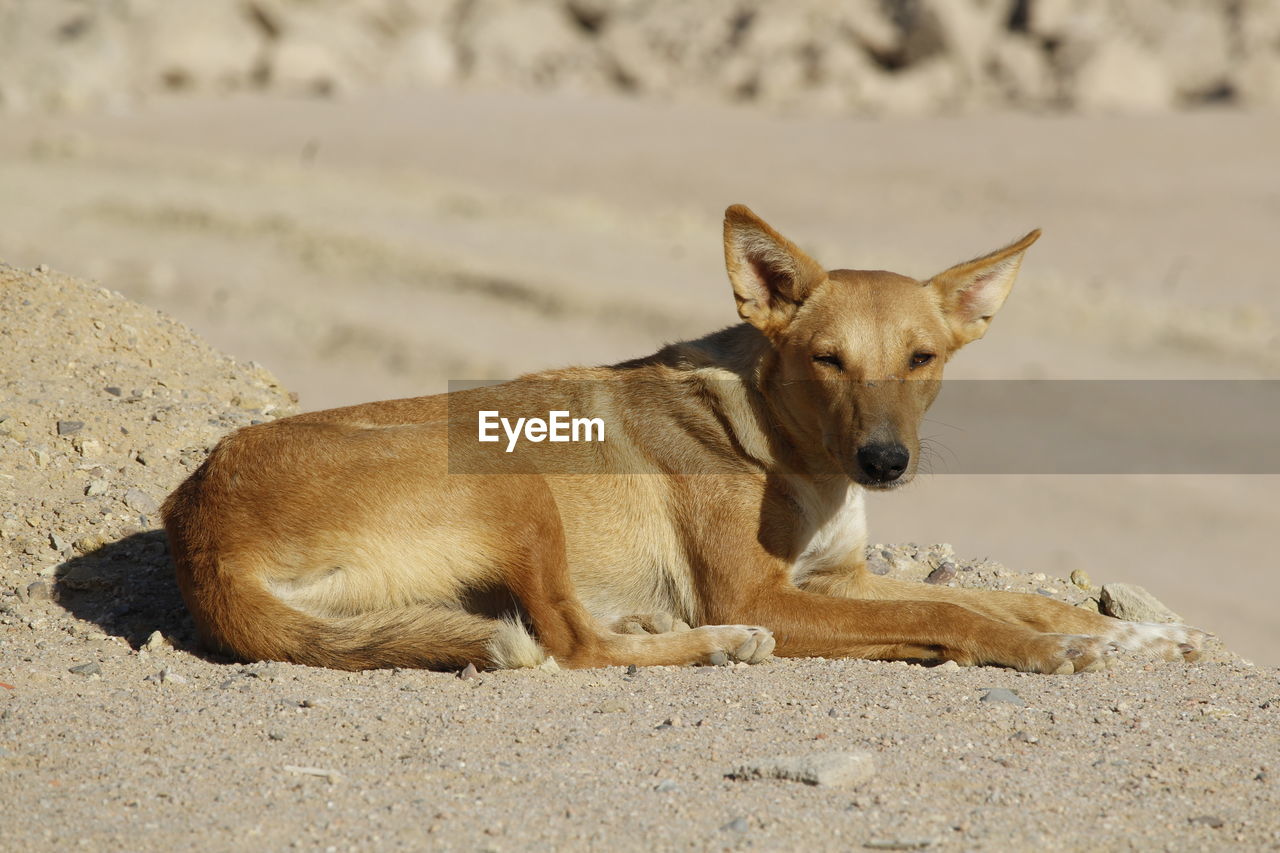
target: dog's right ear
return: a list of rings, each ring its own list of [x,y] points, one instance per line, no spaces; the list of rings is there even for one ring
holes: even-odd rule
[[[724,225],[724,246],[727,271],[734,291],[740,318],[771,336],[787,326],[798,307],[827,276],[826,271],[814,260],[743,205],[733,205],[726,210]]]

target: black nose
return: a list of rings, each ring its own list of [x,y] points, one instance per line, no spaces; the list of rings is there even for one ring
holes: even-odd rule
[[[910,452],[903,446],[896,443],[879,443],[862,446],[857,453],[857,459],[864,472],[875,481],[885,483],[898,479],[907,469],[910,459]]]

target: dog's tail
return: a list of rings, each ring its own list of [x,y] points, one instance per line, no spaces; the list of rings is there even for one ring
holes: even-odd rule
[[[271,592],[254,572],[216,571],[216,582],[193,585],[189,597],[185,583],[183,591],[206,646],[243,660],[278,660],[304,665],[347,670],[390,668],[456,669],[473,663],[478,669],[533,667],[547,660],[547,655],[519,621],[492,619],[441,605],[414,606],[334,618],[319,618],[290,607]]]

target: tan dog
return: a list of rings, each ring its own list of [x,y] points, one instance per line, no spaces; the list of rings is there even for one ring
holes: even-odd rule
[[[298,416],[240,430],[224,439],[200,468],[168,498],[162,511],[183,595],[206,644],[233,656],[350,669],[387,667],[530,666],[552,655],[564,666],[649,665],[808,656],[943,660],[1057,673],[1097,669],[1115,648],[1145,649],[1170,658],[1195,655],[1204,635],[1185,626],[1126,623],[1035,595],[943,588],[878,577],[865,569],[864,489],[891,489],[912,479],[919,459],[917,428],[953,352],[982,335],[1011,288],[1025,252],[1040,232],[922,282],[884,271],[827,271],[742,205],[727,210],[723,246],[742,324],[617,366],[556,371],[447,395],[375,403]],[[557,411],[597,419],[602,440],[547,440],[548,424],[512,431],[509,424]]]

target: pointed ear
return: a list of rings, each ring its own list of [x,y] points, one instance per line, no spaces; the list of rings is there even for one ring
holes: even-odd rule
[[[1039,238],[1041,232],[1037,228],[1011,245],[990,254],[955,266],[935,276],[929,283],[941,296],[944,311],[956,337],[956,348],[983,337],[993,316],[1003,304],[1012,287],[1022,261],[1025,250]]]
[[[735,294],[739,316],[768,335],[781,331],[789,323],[797,308],[826,277],[826,271],[814,260],[743,205],[734,205],[727,209],[724,222],[724,246],[727,271]]]

